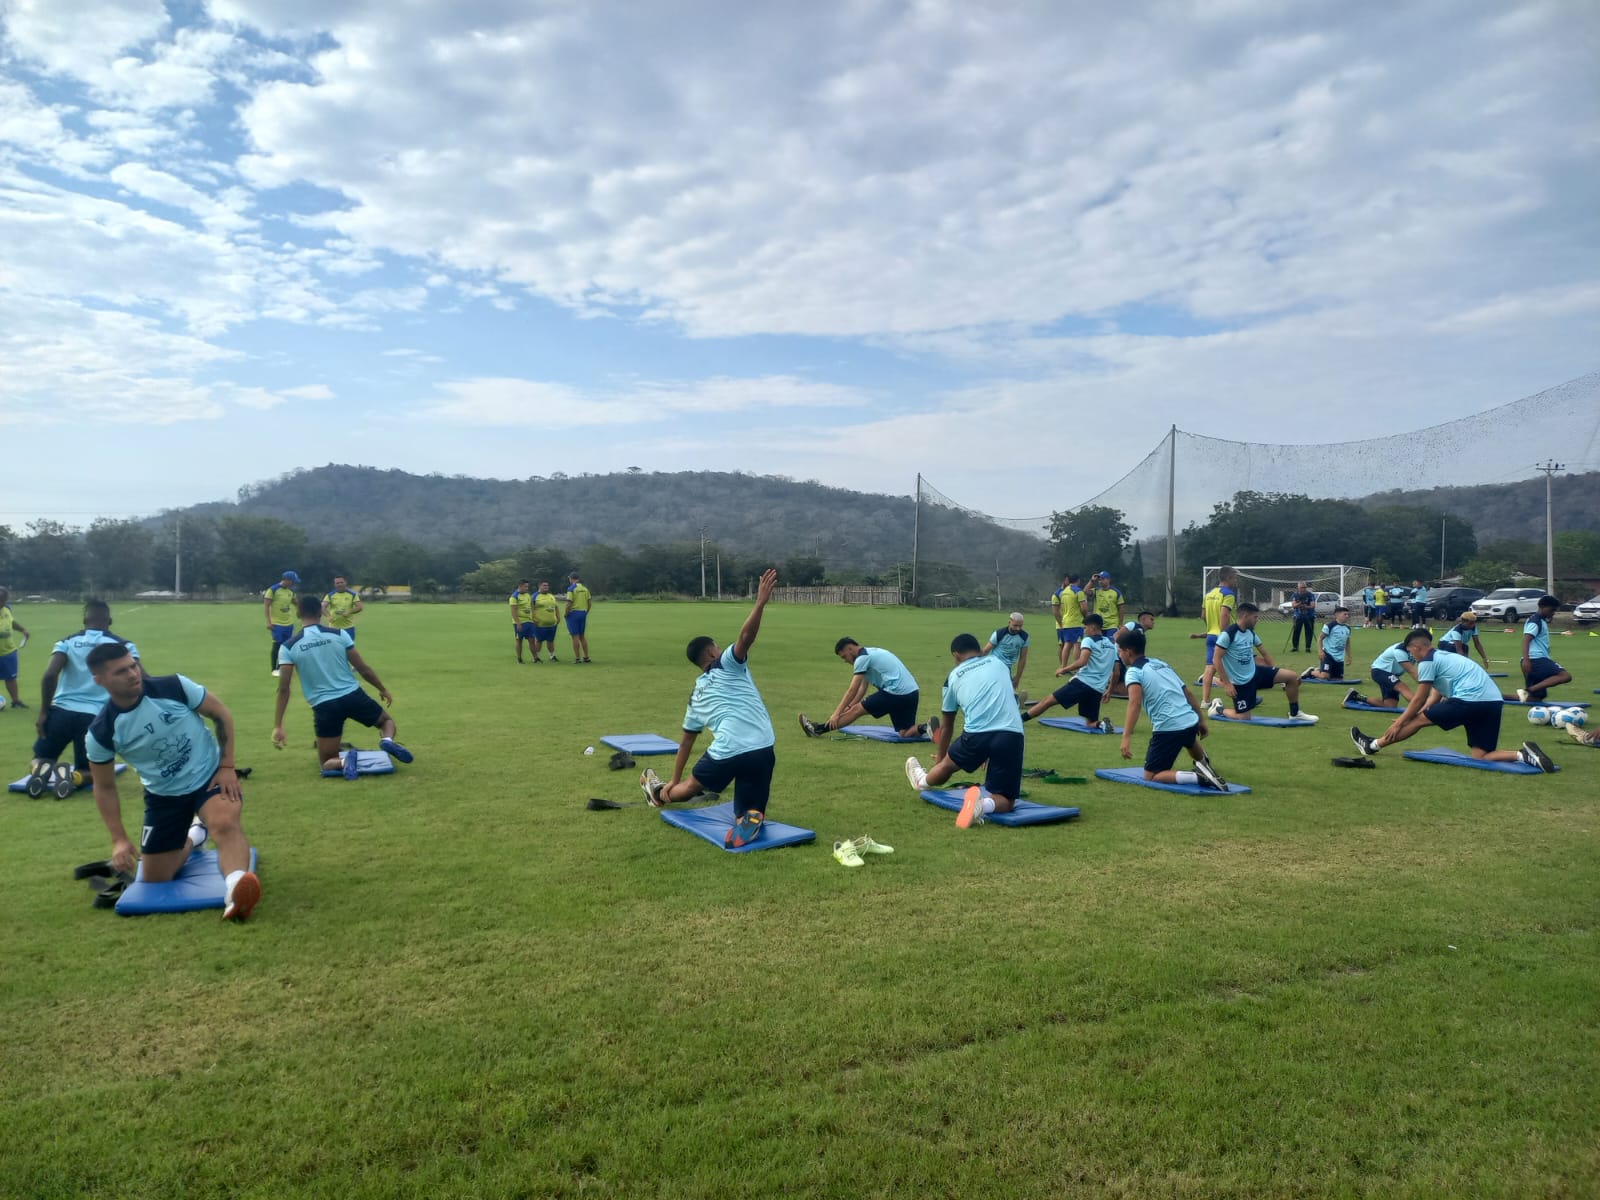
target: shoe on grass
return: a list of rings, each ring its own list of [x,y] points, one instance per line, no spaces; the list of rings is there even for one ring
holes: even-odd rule
[[[904,767],[906,776],[913,789],[919,792],[927,787],[927,777],[926,772],[915,756],[906,758]]]
[[[821,737],[825,731],[819,726],[810,720],[804,713],[800,713],[798,717],[800,726],[806,738],[814,738]]]
[[[52,783],[52,791],[56,798],[63,800],[71,796],[75,789],[72,769],[67,763],[57,763],[54,769],[54,775]]]
[[[1303,710],[1289,719],[1306,724],[1316,724],[1319,719],[1317,716],[1303,711]]]
[[[890,854],[894,852],[893,847],[878,843],[866,834],[853,840],[853,845],[858,854]]]
[[[1363,702],[1361,694],[1357,688],[1352,687],[1347,692],[1342,703],[1346,705],[1353,704],[1358,704]]]
[[[1113,734],[1115,727],[1110,717],[1102,717],[1098,724],[1098,728],[1102,734]]]
[[[863,866],[864,862],[853,841],[834,841],[833,846],[833,857],[842,865],[848,867],[858,867]]]

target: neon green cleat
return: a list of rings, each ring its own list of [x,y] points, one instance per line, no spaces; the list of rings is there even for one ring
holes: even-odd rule
[[[846,840],[847,841],[835,841],[833,848],[833,856],[838,862],[847,867],[859,867],[865,864],[858,852],[854,842]]]
[[[893,847],[877,843],[870,836],[864,835],[846,844],[853,845],[857,854],[877,854],[881,855],[892,854],[894,851]]]

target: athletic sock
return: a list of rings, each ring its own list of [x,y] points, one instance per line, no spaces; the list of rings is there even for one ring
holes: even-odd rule
[[[981,800],[981,810],[984,815],[992,814],[995,810],[995,802],[992,797],[988,795],[984,795]]]
[[[1291,702],[1289,706],[1289,715],[1292,717],[1299,715],[1300,707],[1298,702]]]
[[[1200,782],[1198,776],[1195,771],[1187,770],[1180,770],[1175,772],[1176,779],[1179,784],[1190,785],[1196,785]]]
[[[244,870],[237,870],[227,874],[225,878],[225,900],[231,901],[232,894],[237,883],[246,873]]]

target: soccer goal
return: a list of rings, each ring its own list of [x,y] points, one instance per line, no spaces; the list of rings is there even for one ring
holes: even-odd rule
[[[1372,568],[1342,564],[1276,564],[1272,565],[1240,565],[1233,568],[1239,575],[1235,587],[1240,601],[1256,604],[1267,618],[1283,618],[1281,607],[1303,581],[1311,592],[1318,594],[1317,615],[1325,617],[1341,602],[1358,614],[1361,610],[1361,592],[1372,580]],[[1202,577],[1202,596],[1218,585],[1224,566],[1205,566]]]

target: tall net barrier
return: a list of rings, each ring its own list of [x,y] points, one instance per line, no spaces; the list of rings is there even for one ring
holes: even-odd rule
[[[1327,613],[1330,605],[1347,604],[1356,615],[1361,613],[1361,591],[1372,582],[1373,571],[1367,567],[1339,564],[1281,564],[1277,565],[1242,565],[1232,568],[1238,574],[1234,587],[1238,602],[1250,602],[1260,608],[1263,620],[1289,619],[1290,615],[1282,610],[1302,581],[1314,595],[1318,613]],[[1222,565],[1203,567],[1199,596],[1204,595],[1221,582]]]
[[[1140,548],[1142,573],[1165,580],[1170,566],[1174,585],[1187,597],[1190,584],[1177,579],[1178,555],[1167,550],[1168,521],[1179,536],[1188,525],[1207,522],[1214,506],[1242,492],[1303,494],[1314,499],[1357,499],[1401,488],[1407,491],[1531,479],[1540,459],[1557,458],[1571,472],[1600,469],[1600,375],[1599,371],[1500,406],[1416,431],[1354,441],[1289,444],[1247,442],[1174,428],[1116,482],[1062,512],[1101,507],[1119,511]],[[936,563],[964,567],[973,592],[996,593],[992,559],[1000,552],[1000,594],[1033,597],[1041,581],[1052,587],[1051,572],[1034,569],[1050,529],[1051,514],[1001,517],[967,506],[919,477],[917,490],[919,529],[914,548],[919,594],[950,590],[964,581],[958,572],[939,571]],[[1391,414],[1404,409],[1401,397],[1358,397],[1338,427],[1348,428],[1365,412]],[[1125,577],[1136,569],[1129,553],[1120,564],[1077,563],[1082,571],[1121,567]],[[1157,586],[1145,584],[1146,603],[1160,602]],[[1231,421],[1219,415],[1217,427],[1228,428]]]

